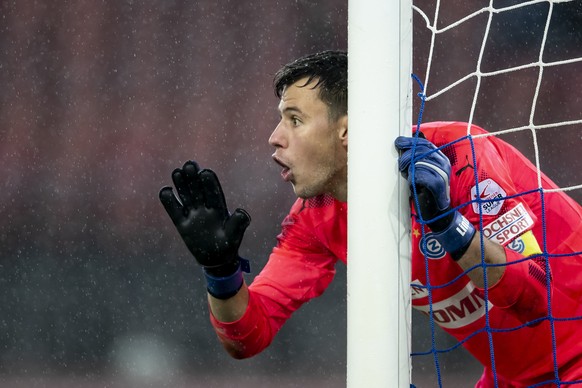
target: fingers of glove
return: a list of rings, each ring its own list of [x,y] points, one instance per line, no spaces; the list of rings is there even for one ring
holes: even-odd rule
[[[193,161],[189,161],[184,164],[183,169],[175,169],[172,174],[172,178],[180,199],[185,207],[190,208],[195,208],[200,207],[203,201],[202,192],[201,194],[199,179],[199,167],[197,163]]]
[[[236,238],[242,238],[243,235],[246,229],[250,224],[251,220],[250,216],[245,210],[238,208],[233,213],[227,221],[225,225],[225,232],[226,236]]]
[[[400,172],[405,179],[409,178],[408,177],[408,170],[412,157],[412,153],[410,150],[412,142],[410,142],[411,138],[402,136],[398,136],[395,141],[395,146],[397,150],[398,150],[400,154],[398,160],[398,167]]]
[[[402,153],[399,159],[399,170],[404,178],[408,180],[410,172],[410,167],[413,157],[413,152],[409,149]],[[416,149],[415,155],[416,155],[415,159],[415,163],[430,158],[431,155],[430,152],[432,150],[423,145],[419,145]],[[429,153],[429,155],[425,157],[421,156],[426,154]]]
[[[412,143],[409,141],[413,138],[403,136],[399,136],[395,139],[394,144],[395,146],[398,151],[402,151],[411,148]]]
[[[443,154],[439,149],[438,151],[430,153],[426,157],[422,157],[416,161],[416,163],[421,162],[425,162],[437,166],[441,170],[445,172],[449,177],[451,169],[450,161],[447,156]]]
[[[408,179],[408,170],[410,165],[411,159],[411,151],[407,151],[402,153],[401,153],[398,159],[398,168],[402,176],[406,179]]]
[[[206,169],[199,172],[201,189],[203,196],[205,206],[210,209],[216,209],[219,213],[220,217],[225,218],[228,216],[228,211],[224,195],[218,178],[212,170]]]
[[[432,143],[423,138],[416,139],[413,137],[407,137],[399,136],[395,141],[395,146],[401,153],[399,157],[399,170],[404,178],[408,179],[410,163],[415,155],[415,160],[423,159],[423,155],[429,154],[425,157],[429,157],[434,153],[439,153],[441,151],[433,152],[436,148]],[[416,141],[416,145],[413,155],[412,147]]]
[[[159,198],[166,211],[174,223],[174,224],[178,224],[182,220],[184,216],[183,207],[178,200],[175,195],[171,187],[166,186],[161,189],[159,193]]]
[[[435,150],[436,146],[434,144],[424,138],[424,136],[419,136],[418,138],[414,137],[398,136],[395,141],[395,147],[400,151],[404,151],[412,148],[415,142],[417,147],[421,146],[425,146]]]
[[[415,158],[415,170],[426,168],[430,169],[439,174],[447,185],[449,184],[449,179],[451,172],[451,167],[449,159],[440,150],[434,151],[436,149],[430,150],[424,146],[420,146],[416,148],[420,151],[417,154],[418,158]],[[412,151],[406,151],[401,157],[399,161],[399,168],[403,176],[412,182],[411,171],[410,165],[412,160]]]

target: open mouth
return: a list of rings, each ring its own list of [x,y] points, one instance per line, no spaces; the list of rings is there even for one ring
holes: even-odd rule
[[[288,166],[275,156],[273,156],[273,160],[279,165],[283,168],[281,172],[281,176],[286,183],[292,179],[292,173],[290,167]]]

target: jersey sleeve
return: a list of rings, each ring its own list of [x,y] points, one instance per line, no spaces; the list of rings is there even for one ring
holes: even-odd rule
[[[282,231],[266,265],[249,287],[249,304],[245,313],[239,321],[228,323],[220,322],[211,315],[211,321],[221,342],[227,343],[240,351],[242,358],[252,356],[260,352],[268,346],[282,326],[298,308],[306,302],[322,294],[334,278],[337,259],[321,242],[308,221],[297,212],[292,210],[282,223]]]
[[[484,237],[503,246],[505,250],[507,261],[504,275],[497,283],[488,287],[488,298],[494,305],[506,309],[524,323],[547,315],[547,284],[551,277],[547,275],[545,265],[540,257],[541,249],[532,231],[538,220],[536,215],[531,209],[530,204],[535,198],[536,192],[523,193],[518,191],[512,179],[513,174],[520,173],[519,166],[516,161],[523,163],[523,159],[516,157],[514,161],[506,152],[500,152],[494,137],[478,137],[461,141],[443,149],[451,161],[452,166],[451,179],[451,196],[452,206],[459,207],[459,211],[480,231]],[[477,134],[486,132],[476,128]],[[536,187],[532,180],[532,189]]]

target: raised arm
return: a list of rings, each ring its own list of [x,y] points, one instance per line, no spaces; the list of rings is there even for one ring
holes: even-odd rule
[[[207,282],[208,300],[213,314],[218,320],[229,322],[239,319],[245,312],[248,302],[248,291],[244,283],[243,272],[249,272],[248,261],[240,257],[238,252],[244,233],[250,222],[250,217],[246,211],[237,208],[231,215],[228,211],[222,188],[216,175],[212,170],[199,168],[197,162],[189,161],[180,168],[175,169],[171,175],[177,194],[169,187],[163,187],[159,193],[159,198],[186,245],[196,260],[202,267]]]

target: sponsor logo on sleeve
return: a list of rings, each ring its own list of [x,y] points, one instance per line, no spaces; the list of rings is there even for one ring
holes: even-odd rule
[[[426,297],[428,297],[428,291],[426,287],[417,279],[411,282],[411,299],[420,299]]]
[[[527,231],[533,228],[534,222],[522,203],[520,203],[508,211],[492,222],[483,228],[482,232],[485,237],[502,245],[505,246],[510,242]]]
[[[413,307],[427,315],[432,314],[433,319],[439,326],[449,329],[455,329],[463,327],[477,321],[485,315],[486,309],[490,310],[493,306],[490,302],[486,302],[473,284],[470,281],[466,286],[457,293],[448,298],[433,304],[431,312],[430,304],[420,305],[413,305]]]
[[[489,178],[479,182],[479,192],[477,192],[477,185],[473,186],[471,190],[471,197],[474,201],[478,199],[482,202],[473,202],[472,205],[473,211],[477,214],[479,214],[479,206],[480,204],[482,215],[497,215],[500,211],[504,202],[504,199],[507,195],[505,191],[492,179]]]
[[[432,259],[440,259],[444,257],[446,253],[445,249],[435,237],[434,238],[434,233],[430,232],[425,234],[425,236],[419,240],[419,249],[427,258]],[[426,250],[423,242],[424,240],[426,240]]]

